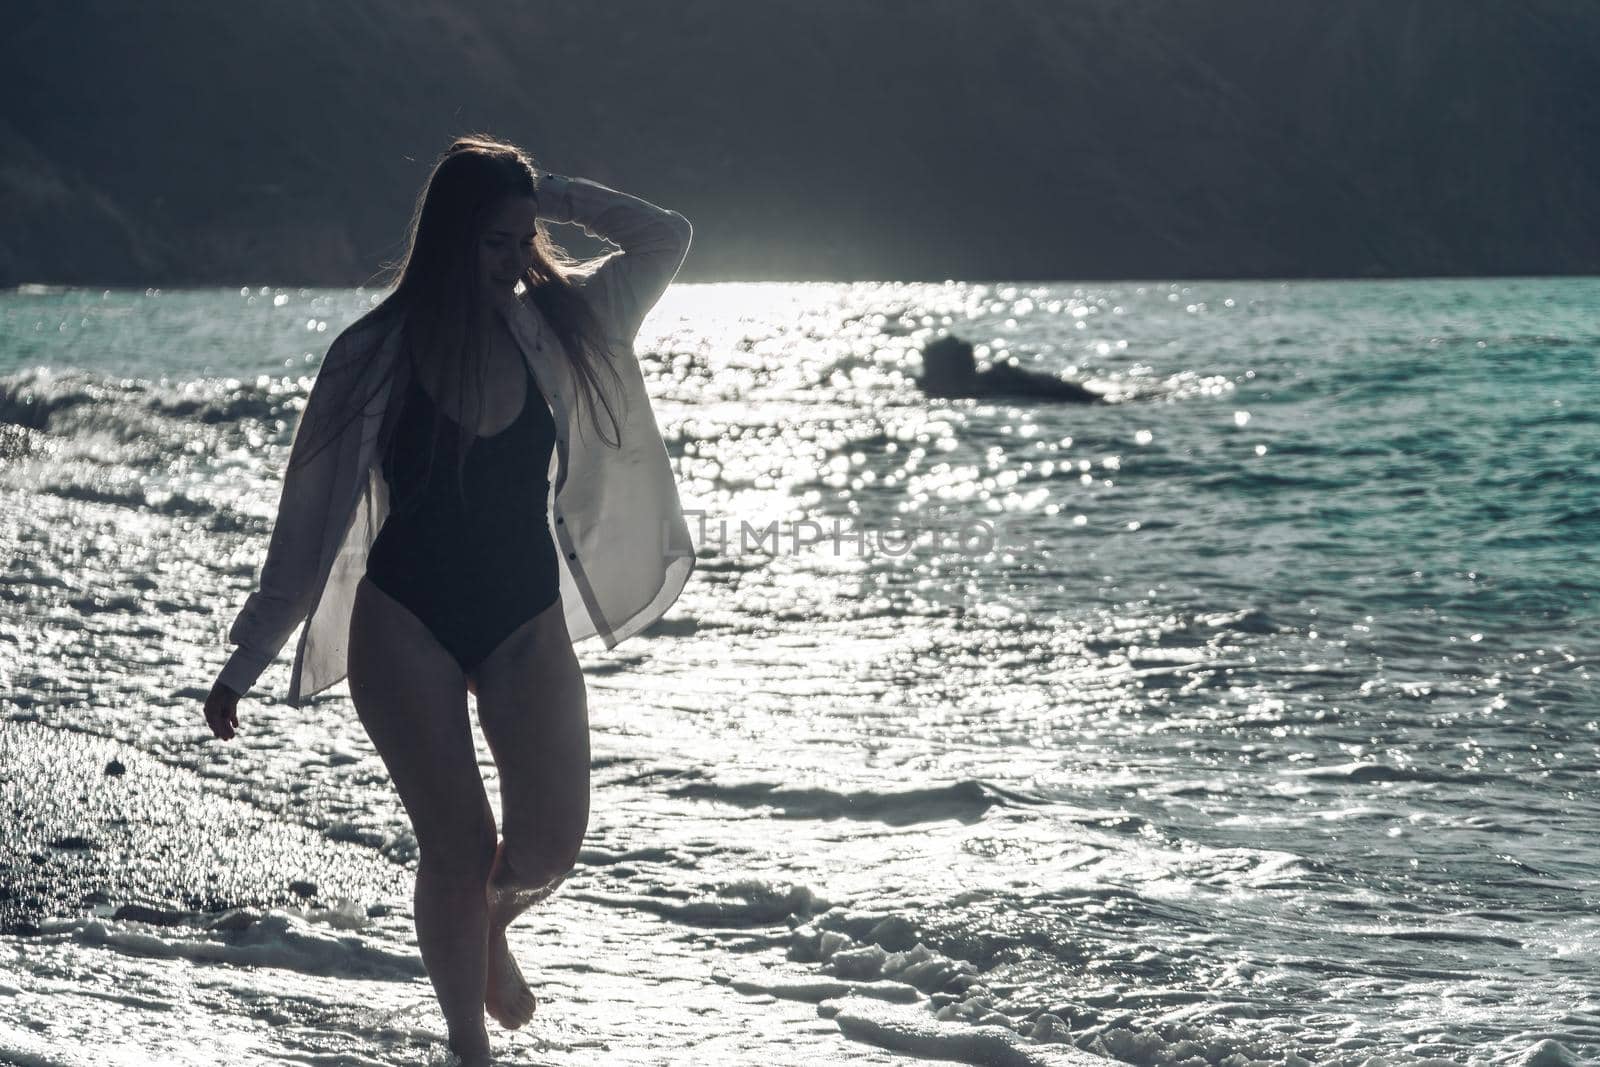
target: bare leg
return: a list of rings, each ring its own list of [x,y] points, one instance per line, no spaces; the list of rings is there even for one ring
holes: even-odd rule
[[[460,871],[446,871],[436,864],[419,864],[414,896],[414,914],[420,951],[448,1026],[450,1047],[469,1065],[488,1062],[489,1040],[483,1017],[488,947],[486,909],[481,884],[462,878]]]
[[[503,844],[497,852],[486,895],[488,919],[487,963],[484,1008],[504,1029],[516,1029],[527,1023],[536,1011],[538,1001],[511,952],[506,931],[513,919],[554,891],[554,884],[528,891],[512,880],[514,876],[505,865]]]
[[[415,616],[365,579],[358,586],[350,627],[349,688],[358,716],[385,763],[413,825],[420,850],[413,909],[420,951],[449,1029],[450,1046],[469,1066],[488,1063],[489,1041],[483,1015],[489,926],[484,890],[495,852],[496,826],[479,771],[466,702],[466,684],[459,667]]]
[[[509,1030],[525,1024],[537,1004],[509,950],[504,931],[520,913],[551,895],[574,865],[587,825],[589,810],[589,732],[584,680],[558,602],[509,636],[479,668],[475,675],[479,720],[499,770],[504,837],[497,850],[487,889],[489,953],[485,1008]]]

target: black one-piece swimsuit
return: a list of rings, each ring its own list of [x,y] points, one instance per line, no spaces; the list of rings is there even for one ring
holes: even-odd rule
[[[366,577],[418,617],[467,674],[473,672],[509,634],[560,599],[558,558],[547,520],[548,468],[556,436],[554,421],[535,380],[525,367],[527,386],[523,410],[511,425],[498,433],[473,437],[461,477],[466,502],[464,507],[456,482],[457,423],[440,411],[438,449],[429,472],[429,436],[434,427],[434,405],[414,373],[382,467],[390,492],[391,510],[369,552]]]

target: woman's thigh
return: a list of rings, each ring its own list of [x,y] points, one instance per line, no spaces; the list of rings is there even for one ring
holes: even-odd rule
[[[365,578],[358,585],[351,620],[348,650],[348,685],[357,714],[388,769],[416,833],[422,860],[473,874],[492,860],[496,835],[494,819],[479,770],[467,703],[465,680],[458,665],[415,615]]]
[[[587,825],[589,811],[590,753],[586,687],[558,602],[511,634],[476,670],[475,679],[479,721],[499,771],[502,827],[513,871],[520,877],[535,880],[564,873],[574,862]]]

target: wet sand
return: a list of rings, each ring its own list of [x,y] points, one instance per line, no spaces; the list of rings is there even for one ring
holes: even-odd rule
[[[172,767],[116,740],[14,720],[0,722],[0,799],[7,813],[0,847],[0,933],[34,933],[44,917],[87,916],[142,918],[164,924],[208,919],[231,907],[311,905],[340,898],[378,901],[409,893],[410,873],[370,849],[336,842],[248,803],[228,797],[199,773]],[[204,766],[203,750],[196,748],[196,764]]]

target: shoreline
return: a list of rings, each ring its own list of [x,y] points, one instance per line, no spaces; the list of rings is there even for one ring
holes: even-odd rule
[[[234,908],[326,906],[341,900],[375,900],[409,892],[410,872],[371,849],[342,843],[208,788],[201,775],[162,762],[125,743],[90,733],[41,725],[25,712],[0,721],[0,766],[6,767],[0,798],[10,814],[0,841],[0,934],[25,935],[38,932],[41,921],[51,918],[130,918],[167,925],[219,916]]]

